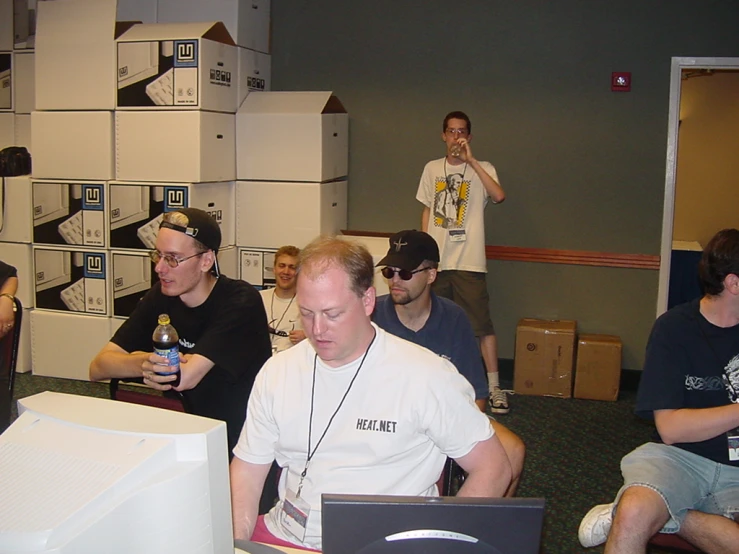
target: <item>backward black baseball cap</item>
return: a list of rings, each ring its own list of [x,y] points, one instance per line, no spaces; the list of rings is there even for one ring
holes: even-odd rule
[[[435,239],[425,232],[416,230],[403,230],[390,237],[389,242],[390,247],[386,256],[376,265],[379,266],[389,266],[410,271],[414,270],[425,260],[438,263],[440,260],[439,250]]]
[[[177,225],[165,220],[160,223],[160,228],[169,228],[183,233],[196,239],[209,249],[217,253],[220,247],[221,241],[221,232],[220,227],[215,219],[205,211],[197,208],[182,208],[175,211],[186,216],[188,222],[186,226]]]

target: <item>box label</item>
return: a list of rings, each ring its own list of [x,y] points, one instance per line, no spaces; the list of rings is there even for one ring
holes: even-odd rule
[[[189,203],[189,192],[187,187],[175,186],[164,186],[164,193],[165,198],[164,203],[164,213],[177,210],[188,207]]]

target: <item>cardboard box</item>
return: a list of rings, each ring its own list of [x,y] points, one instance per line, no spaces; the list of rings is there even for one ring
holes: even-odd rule
[[[89,380],[89,365],[93,358],[110,341],[110,319],[91,315],[52,312],[41,310],[33,310],[31,314],[31,344],[33,364],[33,374],[52,377],[82,380]]]
[[[35,308],[68,312],[77,312],[108,316],[110,312],[110,295],[111,281],[109,271],[109,251],[97,250],[99,251],[77,249],[33,246],[35,285]]]
[[[134,23],[116,23],[116,0],[65,0],[61,1],[45,1],[38,4],[38,19],[35,50],[35,72],[36,110],[113,110],[115,106],[116,80],[116,37]]]
[[[30,152],[32,147],[31,130],[31,114],[15,114],[14,119],[14,146],[21,146],[27,148]]]
[[[16,114],[30,114],[35,108],[35,54],[32,52],[15,52],[13,63],[13,91],[14,97],[13,106]]]
[[[29,176],[20,176],[16,177],[7,177],[3,179],[3,187],[4,205],[2,211],[0,235],[0,241],[15,243],[31,243],[33,239],[33,213],[32,190]]]
[[[338,98],[327,92],[254,92],[247,96],[236,115],[237,141],[237,172],[239,180],[322,182],[347,176],[348,170],[348,114]]]
[[[149,183],[118,181],[112,181],[109,187],[110,208],[108,214],[110,233],[110,247],[116,249],[155,249],[156,236],[164,213],[187,207],[201,208],[211,214],[218,222],[221,228],[223,247],[235,244],[235,187],[233,181],[209,183]]]
[[[158,22],[179,22],[224,21],[230,35],[239,46],[266,53],[270,53],[270,0],[210,0],[206,2],[202,0],[158,0]]]
[[[115,178],[114,152],[113,112],[107,111],[68,112],[58,111],[46,112],[34,111],[31,115],[33,178],[45,179],[109,180]]]
[[[622,347],[622,343],[619,337],[611,335],[583,334],[578,337],[574,393],[575,398],[612,401],[617,401],[620,386]]]
[[[239,278],[251,284],[259,290],[274,287],[276,283],[274,272],[274,255],[277,249],[275,248],[258,248],[239,248]]]
[[[8,51],[13,49],[13,6],[14,0],[0,0],[0,50]]]
[[[15,114],[8,112],[4,113],[0,113],[0,150],[9,146],[15,146]]]
[[[108,234],[106,213],[107,205],[107,187],[105,182],[56,181],[44,181],[32,180],[33,204],[33,242],[37,244],[65,245],[99,247],[106,247]]]
[[[218,268],[221,275],[225,275],[231,278],[238,279],[240,274],[238,255],[238,248],[233,245],[220,248],[217,257]]]
[[[11,52],[0,52],[0,111],[13,111],[13,96],[12,92],[13,86],[13,63],[12,65],[13,56]]]
[[[130,251],[111,251],[112,272],[113,280],[113,316],[129,317],[139,301],[153,285],[157,282],[158,278],[154,270],[154,265],[147,253],[143,252],[139,253]]]
[[[115,115],[116,159],[117,180],[151,182],[210,182],[235,180],[235,116],[231,114],[197,111],[117,111]]]
[[[46,0],[10,0],[13,4],[12,23],[14,31],[13,36],[13,48],[17,50],[32,50],[35,45],[35,38],[37,22],[37,7],[38,3]]]
[[[348,235],[339,235],[339,238],[358,243],[366,247],[372,256],[373,260],[373,267],[375,268],[374,279],[374,286],[378,297],[384,295],[389,294],[388,280],[383,277],[381,273],[381,268],[376,265],[386,256],[389,246],[389,238],[383,237]]]
[[[521,394],[568,398],[572,396],[576,321],[555,321],[532,319],[521,319],[517,325],[514,367],[514,389],[516,393]]]
[[[238,215],[236,227],[236,245],[241,246],[255,246],[271,248],[278,248],[289,243],[301,248],[320,234],[336,235],[347,226],[347,180],[324,183],[300,183],[245,181],[236,181],[236,208]]]
[[[271,91],[271,55],[240,47],[238,47],[238,106],[240,107],[249,92],[256,91]]]
[[[32,246],[31,244],[0,243],[0,259],[6,263],[12,265],[17,269],[18,277],[18,289],[16,295],[26,309],[35,307],[34,287],[34,272]]]
[[[238,107],[238,51],[222,22],[213,23],[147,24],[135,25],[117,39],[117,72],[118,78],[117,109],[200,109],[220,112],[235,113]]]

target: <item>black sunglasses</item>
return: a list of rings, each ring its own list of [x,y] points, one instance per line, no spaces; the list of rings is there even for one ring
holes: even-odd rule
[[[430,267],[425,267],[421,268],[411,271],[403,269],[395,269],[386,266],[380,271],[384,278],[388,279],[392,279],[396,273],[402,280],[407,281],[411,279],[414,274],[431,269]]]

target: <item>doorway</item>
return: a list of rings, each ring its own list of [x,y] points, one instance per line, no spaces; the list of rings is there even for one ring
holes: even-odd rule
[[[657,317],[667,310],[670,275],[674,220],[675,216],[675,199],[677,170],[678,132],[680,121],[680,105],[683,70],[739,70],[739,58],[697,58],[673,57],[671,67],[666,165],[666,174],[661,247],[657,309]]]

